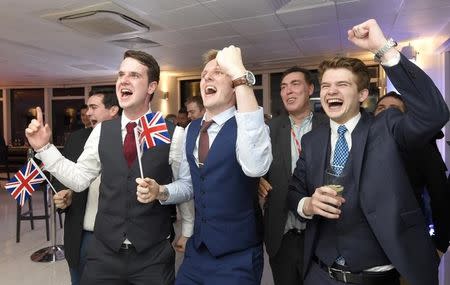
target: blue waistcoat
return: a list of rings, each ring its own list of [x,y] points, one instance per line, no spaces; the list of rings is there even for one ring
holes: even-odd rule
[[[196,163],[193,152],[201,125],[201,120],[195,120],[190,124],[186,138],[186,153],[191,173],[194,192],[195,210],[195,219],[193,241],[196,248],[203,244],[207,247],[212,255],[217,256],[246,249],[260,244],[262,240],[262,215],[258,204],[257,189],[259,179],[246,176],[237,160],[236,155],[237,126],[235,117],[231,117],[223,126],[212,144],[203,167],[199,168]]]

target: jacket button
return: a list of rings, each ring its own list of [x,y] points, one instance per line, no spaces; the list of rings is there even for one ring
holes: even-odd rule
[[[202,189],[201,194],[204,195],[205,193],[204,189],[203,191]]]
[[[201,220],[204,224],[206,222],[206,218],[202,218]]]

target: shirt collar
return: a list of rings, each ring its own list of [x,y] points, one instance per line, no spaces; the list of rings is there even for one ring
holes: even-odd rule
[[[214,120],[214,123],[220,126],[224,124],[227,121],[234,116],[236,112],[236,108],[233,106],[228,109],[217,115],[212,117],[213,118],[209,118],[209,120]],[[205,113],[202,120],[206,120],[206,115]]]
[[[350,135],[355,128],[361,117],[361,113],[359,111],[358,114],[349,120],[344,124],[339,124],[336,122],[330,119],[330,127],[333,133],[337,133],[337,130],[340,125],[345,125]]]
[[[300,128],[311,122],[313,117],[313,113],[311,112],[301,121],[300,125],[296,125],[298,129],[299,128]],[[295,123],[292,117],[290,115],[288,116],[290,121],[291,126],[294,126],[295,124]]]
[[[121,118],[121,129],[124,130],[126,129],[126,125],[130,122],[137,122],[135,123],[139,124],[139,119],[141,118],[135,119],[137,120],[132,120],[127,117],[124,113],[123,111]],[[152,112],[151,108],[149,108],[149,109],[144,115]]]

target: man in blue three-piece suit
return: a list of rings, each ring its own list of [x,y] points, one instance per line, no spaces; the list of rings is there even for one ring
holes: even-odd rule
[[[319,76],[321,84],[321,103],[330,121],[330,127],[316,128],[302,138],[302,151],[289,187],[288,202],[290,209],[308,222],[305,235],[305,285],[320,284],[340,284],[344,282],[356,284],[399,284],[399,273],[412,285],[438,285],[438,257],[429,237],[424,219],[409,182],[400,151],[424,145],[445,125],[449,117],[448,109],[440,93],[429,77],[421,70],[393,48],[397,44],[391,39],[387,40],[375,20],[369,20],[348,30],[349,39],[353,44],[375,53],[375,59],[379,60],[396,89],[402,94],[409,112],[403,115],[400,111],[390,108],[375,118],[358,107],[368,97],[369,75],[366,66],[358,59],[339,57],[323,62],[319,67]],[[337,184],[344,186],[342,197],[331,187],[326,185]],[[327,183],[328,172],[339,178],[339,183]]]
[[[176,278],[176,284],[259,285],[261,280],[263,264],[262,229],[262,218],[257,195],[259,177],[266,173],[272,161],[272,155],[268,128],[264,122],[262,108],[258,106],[251,87],[255,82],[253,74],[246,70],[242,62],[240,49],[231,46],[219,51],[211,51],[205,54],[205,64],[201,77],[200,88],[206,112],[202,119],[194,120],[186,129],[185,153],[180,166],[180,178],[191,175],[194,194],[195,212],[194,233],[187,243],[184,260]],[[147,177],[145,180],[138,179],[138,196],[143,202],[158,199],[164,203],[179,203],[187,194],[170,185],[160,186]]]

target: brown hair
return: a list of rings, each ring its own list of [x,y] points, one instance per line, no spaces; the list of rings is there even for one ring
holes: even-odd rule
[[[326,70],[330,69],[334,69],[343,68],[348,70],[352,72],[356,77],[356,82],[358,91],[369,88],[370,81],[370,77],[367,66],[360,60],[355,58],[341,57],[335,57],[330,60],[324,60],[319,66],[319,82],[322,82],[322,77]]]
[[[138,61],[147,67],[148,82],[156,81],[158,84],[160,77],[160,68],[157,62],[152,55],[149,54],[142,51],[131,50],[127,50],[124,54],[124,59],[129,58],[127,57],[132,58]]]
[[[210,61],[215,59],[217,55],[218,51],[219,50],[214,49],[210,49],[212,50],[209,50],[202,55],[203,62],[204,66]]]
[[[204,108],[203,101],[201,96],[189,96],[185,102],[185,106],[191,103],[196,103],[196,104],[199,108],[201,111]]]

